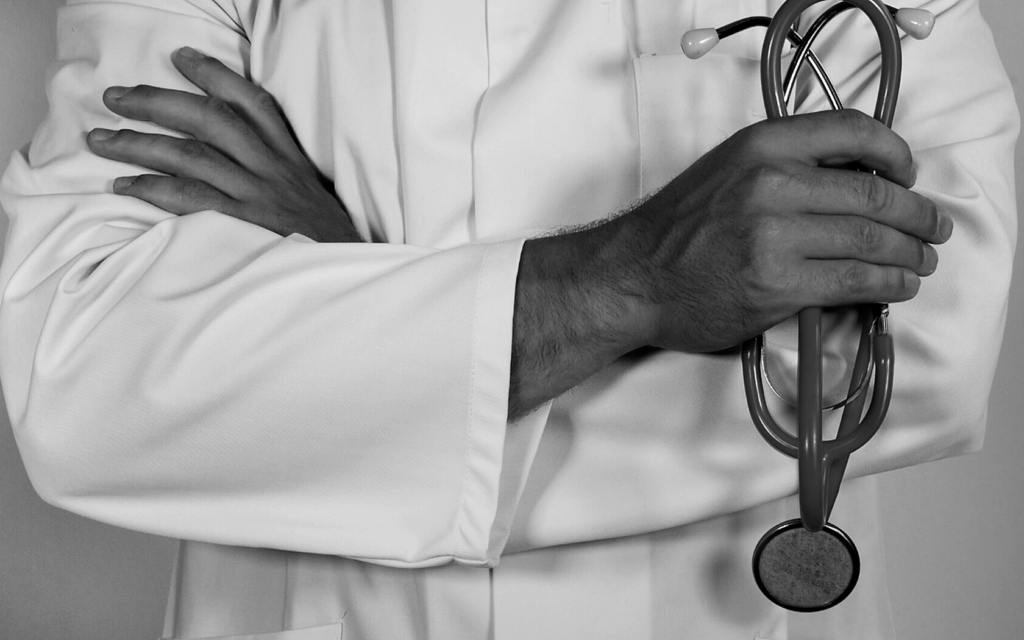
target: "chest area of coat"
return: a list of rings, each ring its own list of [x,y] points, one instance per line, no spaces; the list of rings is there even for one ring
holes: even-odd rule
[[[253,35],[253,74],[279,99],[305,149],[323,171],[362,191],[357,209],[407,209],[427,196],[418,185],[430,183],[472,193],[451,197],[450,207],[430,207],[430,217],[475,217],[465,239],[590,221],[618,210],[667,181],[732,132],[760,118],[755,56],[761,41],[755,36],[702,61],[689,61],[678,50],[679,37],[686,29],[774,11],[765,0],[728,2],[667,2],[659,0],[536,0],[528,2],[459,0],[444,3],[314,0],[279,0],[259,6]],[[396,181],[391,198],[370,183]],[[470,182],[453,175],[473,173]]]

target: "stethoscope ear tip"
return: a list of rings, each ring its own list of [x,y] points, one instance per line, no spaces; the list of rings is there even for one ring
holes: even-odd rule
[[[688,31],[684,33],[680,41],[681,46],[684,53],[688,58],[695,59],[700,58],[717,45],[720,40],[718,32],[715,28],[702,28]]]
[[[919,40],[927,38],[931,33],[933,29],[935,20],[934,14],[929,11],[923,9],[907,8],[903,8],[896,11],[895,20],[898,26],[905,32],[912,37]]]

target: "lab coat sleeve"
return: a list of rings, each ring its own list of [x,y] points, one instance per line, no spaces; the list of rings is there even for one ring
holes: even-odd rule
[[[33,486],[46,501],[89,518],[162,536],[338,555],[396,566],[494,563],[505,539],[494,534],[505,440],[512,309],[521,240],[474,244],[443,250],[391,244],[318,244],[298,235],[284,237],[213,211],[178,217],[109,190],[114,177],[138,173],[139,169],[98,158],[86,150],[85,133],[93,127],[158,129],[120,120],[101,105],[106,86],[148,84],[195,91],[168,62],[171,51],[188,43],[243,72],[248,60],[243,11],[214,0],[126,0],[99,2],[74,1],[59,16],[59,53],[47,87],[51,110],[27,152],[15,154],[2,182],[2,204],[11,221],[0,278],[0,372],[16,438]],[[514,505],[516,490],[504,492],[507,509]],[[505,479],[517,484],[522,474],[506,471]]]

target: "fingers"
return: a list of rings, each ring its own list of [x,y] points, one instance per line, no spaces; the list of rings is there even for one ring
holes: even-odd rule
[[[934,247],[914,237],[873,221],[854,216],[837,216],[826,218],[810,215],[797,217],[787,235],[792,238],[793,253],[809,260],[854,260],[880,266],[893,266],[911,270],[919,276],[928,276],[935,272],[938,264],[938,254]]]
[[[947,241],[952,233],[953,225],[951,218],[939,212],[934,202],[927,198],[881,177],[869,173],[838,169],[804,168],[800,172],[797,180],[788,185],[794,197],[801,197],[802,212],[830,215],[855,215],[878,223],[933,244],[941,244]]]
[[[182,215],[208,210],[212,210],[234,216],[235,205],[232,199],[200,180],[146,174],[132,177],[123,177],[115,180],[113,189],[115,193],[139,198],[173,214]]]
[[[173,53],[172,63],[184,76],[209,95],[224,101],[250,125],[255,129],[263,141],[274,150],[295,162],[305,161],[305,157],[297,145],[272,95],[233,71],[216,58],[206,56],[190,47],[184,47]]]
[[[205,55],[190,47],[183,47],[175,51],[171,59],[176,69],[186,78],[201,89],[225,102],[254,128],[266,144],[295,163],[305,159],[281,113],[278,104],[270,94],[229,69],[217,58]]]
[[[917,296],[921,283],[920,277],[912,271],[898,267],[874,265],[851,260],[847,261],[823,261],[814,265],[805,276],[800,291],[794,292],[799,308],[814,306],[828,307],[860,304],[904,302]]]
[[[236,198],[251,194],[258,180],[202,141],[154,134],[145,134],[130,130],[112,131],[104,129],[94,129],[86,139],[91,150],[98,155],[110,159],[134,164],[181,178],[206,181],[221,192]]]
[[[143,85],[132,87],[110,87],[102,97],[108,109],[126,118],[154,123],[186,137],[95,129],[86,139],[92,152],[109,159],[138,165],[170,175],[146,175],[114,180],[114,193],[136,197],[167,211],[181,215],[212,209],[283,235],[299,232],[317,241],[336,242],[361,241],[343,204],[325,187],[318,172],[293,141],[287,123],[272,97],[216,60],[186,48],[175,53],[175,67],[209,95],[205,96]]]
[[[911,150],[904,140],[883,124],[856,110],[848,109],[839,111],[820,112],[764,121],[750,131],[753,145],[768,154],[784,153],[788,156],[812,166],[832,166],[854,163],[863,168],[878,172],[881,177],[906,188],[912,187],[917,179]]]
[[[855,109],[808,114],[764,122],[746,129],[747,152],[761,159],[755,196],[775,207],[776,211],[861,216],[933,244],[941,244],[951,236],[953,224],[950,218],[941,214],[932,201],[909,190],[917,178],[911,152],[906,142],[881,123]],[[876,171],[878,175],[848,168],[851,164]]]
[[[132,88],[120,87],[111,87],[104,92],[103,99],[106,106],[116,114],[135,120],[151,122],[171,130],[181,132],[210,145],[237,163],[261,175],[273,165],[272,153],[246,122],[225,102],[215,97],[207,97],[187,92],[140,85]]]
[[[858,216],[822,216],[805,214],[787,219],[776,219],[757,233],[765,238],[751,272],[758,298],[770,306],[781,304],[785,316],[800,308],[905,301],[917,295],[923,278],[935,273],[938,265],[938,252],[930,244],[886,226]],[[772,237],[784,239],[782,244],[771,247]]]

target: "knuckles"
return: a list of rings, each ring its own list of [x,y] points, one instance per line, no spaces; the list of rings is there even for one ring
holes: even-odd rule
[[[274,97],[268,92],[261,89],[257,89],[251,99],[252,107],[256,112],[268,114],[276,116],[279,112],[278,106]]]
[[[202,111],[204,119],[209,120],[212,126],[234,126],[240,122],[240,118],[232,106],[222,99],[215,96],[207,96],[202,99]]]
[[[859,296],[867,291],[869,284],[869,275],[864,265],[860,263],[854,263],[837,269],[835,286],[837,291],[846,293],[855,296]]]
[[[869,220],[861,218],[856,218],[852,221],[853,227],[853,231],[851,235],[852,250],[854,254],[864,257],[868,257],[876,255],[883,249],[884,241],[884,236],[882,228],[877,224]]]
[[[865,211],[880,216],[891,210],[894,204],[895,194],[889,183],[882,178],[869,174],[859,174],[863,176],[855,188]]]
[[[739,242],[735,243],[741,252],[737,259],[740,274],[746,289],[753,298],[762,301],[777,300],[787,285],[789,259],[782,239],[786,236],[785,222],[777,216],[769,214],[751,216]]]
[[[209,189],[205,183],[194,180],[184,180],[181,184],[181,198],[184,203],[191,207],[201,207],[208,201]]]
[[[794,177],[784,170],[773,165],[759,164],[748,170],[748,179],[750,194],[754,202],[765,204],[777,201],[782,193],[784,193],[791,188]]]
[[[178,144],[178,150],[182,160],[189,163],[202,163],[211,159],[213,154],[210,148],[206,143],[193,139],[183,139]]]

